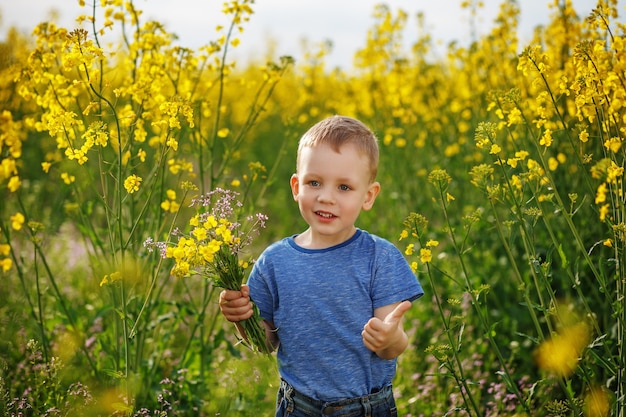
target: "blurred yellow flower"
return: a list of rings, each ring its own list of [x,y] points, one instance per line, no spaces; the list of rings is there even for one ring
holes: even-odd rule
[[[228,128],[221,128],[223,129],[219,129],[218,133],[217,131],[217,136],[221,138],[225,138],[229,135],[230,131]]]
[[[585,130],[586,131],[582,131],[579,135],[579,140],[584,143],[588,141],[589,137],[589,133]]]
[[[76,177],[65,172],[64,171],[61,175],[61,177],[64,183],[68,185],[74,182]]]
[[[568,377],[573,373],[585,348],[589,342],[590,336],[590,329],[586,322],[580,322],[575,324],[565,327],[560,333],[541,343],[535,352],[535,359],[539,368],[552,374],[562,377]]]
[[[5,258],[0,260],[0,268],[2,271],[3,272],[8,272],[12,267],[12,260],[9,258]]]
[[[142,178],[137,176],[133,174],[128,177],[124,180],[124,187],[129,194],[131,194],[139,190],[139,187],[142,181]]]
[[[432,253],[430,249],[427,249],[423,248],[421,249],[420,250],[420,261],[423,263],[428,263],[432,261]]]
[[[20,230],[25,222],[25,218],[23,214],[18,212],[14,215],[10,217],[11,227],[15,230]]]
[[[552,144],[553,139],[552,136],[552,130],[550,129],[546,129],[543,134],[539,142],[542,146],[550,147]]]
[[[414,252],[414,244],[412,243],[410,244],[408,244],[405,250],[405,254],[409,256],[413,254]]]
[[[607,216],[609,213],[609,204],[604,204],[604,205],[600,207],[599,213],[599,217],[601,221],[605,221]]]
[[[607,187],[605,183],[601,183],[598,187],[596,194],[595,203],[596,204],[602,203],[606,201]]]
[[[17,176],[12,176],[9,181],[7,186],[10,192],[15,192],[20,188],[21,184],[20,178]]]
[[[51,163],[49,162],[41,162],[42,170],[46,173],[48,173],[51,166]]]
[[[608,417],[610,414],[610,398],[608,392],[600,386],[595,386],[584,397],[583,409],[585,417]]]

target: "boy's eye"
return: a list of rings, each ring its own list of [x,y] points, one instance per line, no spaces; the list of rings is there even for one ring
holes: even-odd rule
[[[345,185],[340,185],[339,188],[340,190],[345,191],[349,191],[351,188],[349,186]]]
[[[309,185],[315,187],[319,186],[320,184],[319,182],[315,180],[311,180],[310,182],[309,180]]]

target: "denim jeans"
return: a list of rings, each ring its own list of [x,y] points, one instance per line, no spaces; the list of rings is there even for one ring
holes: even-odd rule
[[[327,402],[316,400],[299,393],[290,385],[282,380],[277,397],[276,417],[397,417],[397,411],[391,386],[388,386],[375,393],[366,396],[354,398],[333,402]]]

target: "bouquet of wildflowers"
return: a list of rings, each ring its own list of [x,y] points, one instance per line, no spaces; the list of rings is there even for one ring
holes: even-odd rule
[[[221,288],[232,290],[240,290],[249,263],[240,259],[241,250],[250,244],[254,236],[265,226],[266,216],[259,213],[245,218],[245,226],[236,220],[236,209],[243,205],[237,200],[238,192],[217,188],[192,200],[191,206],[196,208],[196,213],[189,221],[189,233],[184,233],[177,229],[172,233],[179,238],[176,244],[170,245],[161,242],[153,243],[149,242],[148,246],[156,246],[160,248],[161,256],[175,260],[171,273],[176,277],[181,278],[196,274],[212,280],[213,284]],[[254,304],[254,316],[239,323],[245,331],[248,340],[241,341],[255,352],[271,353],[266,340],[265,329],[261,326],[258,309]]]

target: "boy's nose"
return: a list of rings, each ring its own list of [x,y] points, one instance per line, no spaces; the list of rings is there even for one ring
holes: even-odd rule
[[[323,188],[319,190],[318,198],[317,196],[318,201],[326,203],[331,203],[335,200],[334,199],[332,191],[327,188]]]

